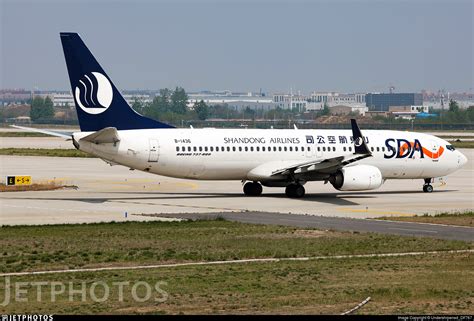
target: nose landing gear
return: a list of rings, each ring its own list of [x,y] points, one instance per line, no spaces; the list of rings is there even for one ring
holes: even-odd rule
[[[433,186],[430,184],[432,180],[431,178],[426,178],[424,179],[423,192],[428,193],[434,192],[433,191]]]

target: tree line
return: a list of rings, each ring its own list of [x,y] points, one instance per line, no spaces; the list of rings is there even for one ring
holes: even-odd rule
[[[144,102],[137,98],[135,98],[132,104],[132,108],[143,115],[150,118],[162,121],[166,121],[174,123],[183,120],[206,120],[209,116],[209,108],[206,103],[202,100],[196,103],[192,109],[188,107],[189,96],[182,87],[177,87],[173,90],[166,88],[160,90],[159,95],[154,98],[152,102]]]
[[[203,121],[210,118],[226,120],[236,119],[253,120],[283,120],[287,121],[306,120],[313,120],[321,116],[325,116],[330,114],[330,109],[326,103],[323,109],[318,111],[304,111],[285,109],[279,107],[268,110],[256,110],[249,107],[239,110],[230,107],[226,104],[221,104],[209,106],[202,100],[196,102],[192,108],[188,105],[189,97],[185,90],[181,87],[176,87],[174,90],[166,88],[160,90],[159,94],[150,102],[144,102],[138,98],[133,99],[132,107],[134,110],[147,117],[165,122],[171,123],[179,126],[185,122],[197,120]],[[430,109],[430,113],[434,113],[438,116],[414,120],[417,123],[443,123],[447,124],[468,123],[474,123],[474,105],[466,109],[461,109],[456,101],[450,99],[449,106],[446,110],[436,110]],[[53,102],[50,97],[35,96],[31,101],[30,117],[33,122],[42,122],[52,120],[54,116]],[[375,117],[373,120],[384,123],[401,123],[410,122],[410,120],[400,119],[396,119],[390,115],[387,117]]]
[[[49,96],[47,96],[44,98],[40,96],[34,96],[31,102],[30,117],[33,122],[40,121],[49,120],[54,118],[54,111],[53,102]]]

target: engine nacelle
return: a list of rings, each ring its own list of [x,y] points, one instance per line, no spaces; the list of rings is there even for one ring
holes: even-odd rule
[[[379,188],[383,184],[383,180],[382,175],[380,171],[377,167],[368,165],[354,165],[356,166],[345,167],[337,171],[330,179],[331,184],[337,189],[343,191],[348,191],[371,190]]]

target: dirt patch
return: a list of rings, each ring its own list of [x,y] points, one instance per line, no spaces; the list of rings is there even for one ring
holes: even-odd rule
[[[293,235],[297,237],[312,238],[316,238],[324,236],[326,236],[330,233],[328,231],[318,230],[295,230],[293,233]]]
[[[12,186],[8,186],[4,184],[0,184],[0,192],[11,192],[32,191],[45,191],[61,189],[78,189],[78,187],[74,185],[62,185],[54,183],[50,183],[46,184],[37,184]]]

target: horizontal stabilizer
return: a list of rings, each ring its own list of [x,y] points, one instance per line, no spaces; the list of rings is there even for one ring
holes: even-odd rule
[[[26,127],[14,125],[9,125],[14,128],[19,129],[35,132],[44,134],[52,136],[59,137],[67,139],[71,139],[72,137],[72,133],[66,132],[60,132],[52,131],[41,129]]]
[[[105,128],[100,130],[84,137],[79,140],[81,141],[85,141],[97,144],[111,143],[115,143],[121,140],[119,136],[116,128],[114,127],[107,127]]]

